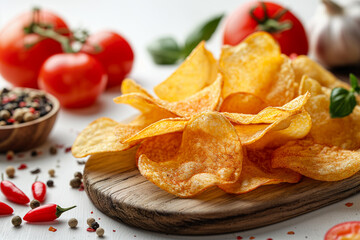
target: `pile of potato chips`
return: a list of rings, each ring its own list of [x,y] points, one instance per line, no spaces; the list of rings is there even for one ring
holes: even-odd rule
[[[136,146],[137,150],[135,161],[141,174],[159,187],[179,197],[192,197],[211,187],[217,186],[228,193],[238,194],[248,192],[262,185],[275,184],[283,182],[294,183],[299,182],[302,176],[324,181],[336,181],[350,177],[360,169],[360,152],[355,151],[360,148],[360,107],[356,106],[352,115],[338,119],[331,119],[329,113],[329,95],[332,87],[349,87],[306,56],[300,56],[293,60],[282,54],[278,45],[268,33],[258,32],[250,36],[237,46],[224,46],[218,62],[205,47],[203,41],[170,77],[155,87],[156,98],[129,78],[124,81],[122,87],[122,95],[114,99],[114,103],[131,105],[140,111],[140,115],[128,124],[120,123],[108,118],[97,119],[81,132],[73,145],[72,152],[75,157],[107,153],[122,153]]]

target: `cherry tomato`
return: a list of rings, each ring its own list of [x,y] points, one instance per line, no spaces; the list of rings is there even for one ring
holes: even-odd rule
[[[57,42],[51,39],[44,39],[34,34],[26,34],[24,30],[25,27],[29,26],[35,16],[33,11],[27,12],[17,17],[6,25],[0,32],[0,73],[4,79],[16,86],[24,87],[37,88],[37,78],[41,66],[48,57],[57,53],[61,53],[62,51],[61,45]],[[44,10],[39,10],[36,15],[36,20],[44,24],[49,24],[57,31],[69,35],[69,30],[65,22],[58,16],[51,12]]]
[[[277,4],[269,2],[262,2],[252,1],[241,6],[228,17],[225,26],[223,38],[223,44],[236,45],[253,32],[258,31],[266,31],[272,34],[273,37],[279,42],[282,52],[287,55],[294,53],[301,55],[306,55],[308,52],[308,41],[306,33],[302,24],[296,16],[288,10]]]
[[[350,239],[360,239],[360,221],[349,221],[351,222],[346,222],[336,225],[329,230],[328,231],[325,236],[325,240],[331,240]]]
[[[53,95],[59,99],[61,106],[69,108],[76,108],[89,106],[95,102],[97,98],[105,89],[107,81],[106,74],[101,64],[93,57],[84,53],[61,53],[52,56],[46,60],[41,68],[38,81],[39,87]]]
[[[125,38],[114,32],[108,31],[102,31],[95,34],[89,36],[81,51],[93,56],[101,62],[108,76],[108,80],[107,87],[108,88],[120,85],[125,77],[128,75],[132,68],[134,59],[134,54],[130,45]]]

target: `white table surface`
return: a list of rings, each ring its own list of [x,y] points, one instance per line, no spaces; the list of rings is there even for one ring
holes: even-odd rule
[[[65,153],[64,149],[59,149],[58,154],[53,156],[48,153],[49,147],[54,144],[63,144],[65,148],[71,146],[78,132],[82,130],[87,124],[99,117],[104,116],[120,121],[132,116],[136,111],[127,106],[117,105],[112,102],[112,98],[119,95],[119,89],[115,88],[104,93],[93,107],[77,110],[61,110],[54,128],[46,144],[38,148],[44,153],[36,157],[31,157],[29,152],[25,152],[23,157],[16,157],[11,161],[7,161],[4,155],[0,155],[0,172],[4,172],[5,168],[10,165],[17,167],[22,163],[26,163],[29,168],[24,170],[17,170],[16,177],[13,181],[30,196],[30,188],[35,176],[29,172],[38,167],[43,171],[39,174],[40,180],[45,181],[49,179],[47,171],[52,168],[56,169],[55,187],[49,188],[46,203],[56,203],[64,207],[68,207],[74,204],[78,207],[66,213],[56,222],[42,224],[22,224],[21,228],[13,228],[11,222],[11,216],[0,217],[0,240],[27,239],[97,239],[97,234],[86,232],[86,220],[89,216],[96,218],[105,231],[105,239],[161,239],[236,240],[238,236],[248,239],[253,236],[257,239],[323,239],[325,233],[332,226],[344,221],[359,220],[360,194],[310,213],[273,225],[248,231],[221,235],[203,236],[176,236],[146,231],[128,226],[118,222],[102,214],[90,201],[85,193],[70,188],[69,183],[74,171],[82,171],[84,165],[78,165],[75,158],[69,153]],[[135,51],[136,59],[134,67],[130,76],[149,90],[158,83],[164,80],[176,67],[172,66],[158,66],[153,64],[146,51],[146,44],[158,36],[173,35],[181,41],[194,25],[220,13],[229,13],[241,4],[242,0],[134,0],[58,0],[0,0],[0,27],[4,26],[13,17],[35,5],[50,9],[60,14],[73,27],[82,26],[93,32],[103,29],[113,29],[123,34],[131,43]],[[306,24],[314,12],[317,1],[311,0],[295,0],[281,2],[293,10]],[[221,28],[207,45],[217,56],[221,50]],[[16,215],[24,216],[30,207],[10,203],[0,193],[0,200],[13,206]],[[78,218],[79,224],[78,229],[70,229],[66,221],[72,217]],[[10,85],[0,78],[0,88]],[[57,228],[56,232],[47,231],[50,226]],[[352,207],[346,207],[347,202],[354,203]],[[294,231],[295,235],[288,235],[288,231]]]

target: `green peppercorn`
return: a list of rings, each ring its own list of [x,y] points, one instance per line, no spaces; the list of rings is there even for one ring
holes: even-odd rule
[[[5,171],[6,171],[7,176],[10,178],[14,178],[15,174],[15,168],[12,166],[8,166]]]
[[[77,177],[80,179],[84,178],[83,177],[82,173],[80,172],[75,172],[74,175],[75,179]]]
[[[36,208],[40,206],[40,202],[37,200],[35,199],[30,202],[30,206],[32,209]]]
[[[97,233],[98,237],[103,237],[104,233],[104,229],[102,228],[97,228],[96,231],[96,235]]]
[[[14,226],[17,227],[21,225],[22,221],[21,217],[19,216],[14,216],[11,221]]]
[[[73,188],[79,188],[81,184],[82,183],[80,178],[76,177],[70,181],[70,186]]]
[[[76,228],[78,224],[78,220],[74,218],[70,218],[72,219],[69,219],[68,224],[71,228]]]
[[[90,227],[93,225],[91,224],[95,222],[95,219],[93,218],[88,218],[87,221],[88,226]]]

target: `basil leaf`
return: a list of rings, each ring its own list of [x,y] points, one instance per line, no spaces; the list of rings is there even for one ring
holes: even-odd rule
[[[330,98],[330,108],[329,106],[330,114],[331,118],[341,118],[351,114],[356,105],[356,100],[354,92],[352,91],[347,90],[343,88],[334,88],[331,93]]]
[[[357,77],[353,74],[351,72],[350,76],[350,80],[351,86],[355,92],[360,93],[360,88],[359,86]]]
[[[192,31],[187,38],[185,42],[183,57],[187,57],[196,46],[203,40],[207,41],[208,40],[209,40],[217,28],[220,22],[224,15],[220,15],[199,26]]]
[[[175,39],[171,37],[164,37],[156,40],[149,44],[147,48],[155,63],[164,65],[167,64],[173,64],[177,62],[180,58],[182,53],[182,49],[179,46]]]

